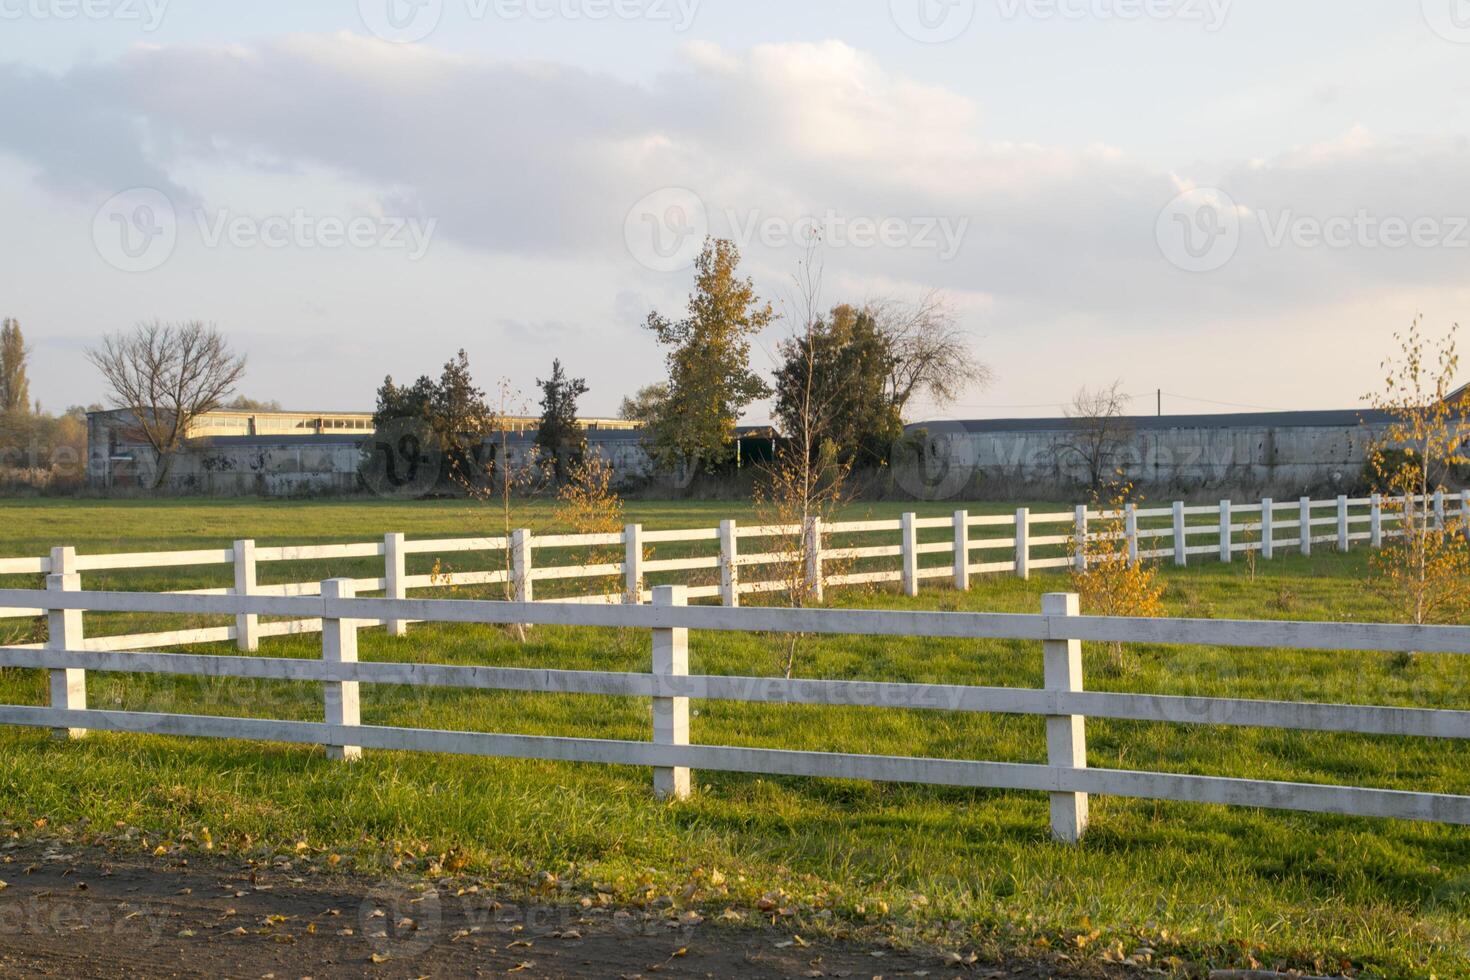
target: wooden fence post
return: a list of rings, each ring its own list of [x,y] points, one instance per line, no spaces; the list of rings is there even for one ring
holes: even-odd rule
[[[1382,496],[1376,493],[1371,496],[1370,515],[1370,543],[1372,548],[1377,549],[1382,547],[1383,541],[1382,510]]]
[[[723,606],[734,608],[739,606],[738,533],[736,520],[723,520],[720,525],[721,585],[721,597]]]
[[[652,653],[652,672],[657,680],[687,676],[689,671],[688,646],[688,630],[684,628],[655,628],[653,632]],[[655,696],[653,700],[653,742],[658,745],[687,746],[689,742],[689,698],[676,696]],[[691,773],[688,767],[654,767],[654,793],[660,799],[685,799],[690,795]],[[654,606],[675,607],[687,605],[687,589],[685,585],[656,586],[653,590]]]
[[[1274,502],[1270,497],[1262,500],[1261,539],[1261,555],[1264,560],[1271,560],[1274,556],[1274,533],[1273,520]]]
[[[1347,495],[1340,495],[1337,499],[1337,550],[1342,553],[1347,553],[1350,549],[1350,533],[1348,499]]]
[[[405,537],[403,533],[393,532],[385,535],[384,543],[385,565],[385,598],[401,600],[407,598],[406,585],[406,568]],[[385,624],[389,635],[399,637],[406,635],[407,629],[406,621],[389,619]]]
[[[1077,571],[1085,572],[1087,568],[1088,508],[1086,504],[1076,506],[1075,517],[1074,544],[1075,549],[1074,564]]]
[[[1137,505],[1129,502],[1125,507],[1125,535],[1129,564],[1136,566],[1139,562],[1139,535]]]
[[[357,620],[326,614],[323,619],[323,661],[329,664],[358,663]],[[356,681],[326,681],[324,685],[324,711],[326,725],[345,727],[360,725],[360,684]],[[322,582],[321,594],[325,602],[355,598],[355,585],[351,579],[333,579]],[[330,741],[326,744],[327,758],[352,762],[362,757],[361,746],[345,744],[345,738],[342,743]]]
[[[806,559],[805,580],[808,595],[813,602],[820,603],[824,600],[823,541],[822,521],[820,517],[810,517],[804,530]]]
[[[1462,524],[1470,520],[1470,489],[1461,491],[1459,514]],[[1462,531],[1466,530],[1462,526]]]
[[[1220,516],[1219,547],[1220,559],[1222,563],[1231,563],[1233,557],[1232,502],[1228,499],[1220,501]]]
[[[237,540],[233,544],[234,595],[239,596],[249,596],[256,593],[257,586],[256,546],[254,540]],[[236,618],[237,647],[240,651],[255,652],[259,650],[259,617],[255,614],[239,613]]]
[[[1015,522],[1015,573],[1018,578],[1029,579],[1029,508],[1021,508],[1016,511]]]
[[[630,524],[625,526],[624,537],[625,552],[624,569],[625,581],[624,604],[641,604],[643,591],[643,529],[641,524]]]
[[[901,578],[902,590],[905,595],[911,597],[917,596],[919,591],[916,515],[907,511],[901,518],[901,533],[902,567]]]
[[[954,587],[960,591],[968,591],[970,587],[969,562],[969,536],[968,511],[960,510],[954,513]]]
[[[1053,767],[1087,768],[1086,752],[1085,719],[1079,715],[1056,715],[1047,717],[1048,764]],[[1044,667],[1045,689],[1051,692],[1077,692],[1083,690],[1081,641],[1073,639],[1044,640]],[[1089,805],[1088,794],[1076,792],[1053,792],[1050,799],[1051,822],[1053,838],[1064,843],[1077,843],[1087,829]],[[1050,617],[1074,617],[1080,615],[1080,601],[1076,593],[1045,594],[1042,604],[1043,615]]]
[[[1311,498],[1307,497],[1302,497],[1299,502],[1300,542],[1301,555],[1310,557],[1312,550]]]
[[[82,669],[63,668],[49,670],[50,706],[57,709],[86,711],[86,672]],[[48,649],[79,651],[84,648],[83,611],[79,609],[52,609],[48,610]],[[73,547],[57,547],[51,551],[51,571],[46,580],[47,590],[53,592],[79,592],[81,588],[80,576],[76,571],[76,555]],[[87,736],[85,728],[57,727],[51,732],[56,739],[78,739]]]
[[[533,560],[532,551],[532,531],[525,529],[516,529],[512,535],[512,566],[515,602],[532,602],[534,598],[532,575]]]
[[[1184,505],[1183,501],[1174,501],[1173,509],[1174,562],[1176,566],[1185,567],[1188,561],[1187,542],[1187,535]]]
[[[1433,500],[1434,508],[1435,530],[1443,530],[1446,525],[1446,515],[1444,491],[1441,488],[1435,491]]]

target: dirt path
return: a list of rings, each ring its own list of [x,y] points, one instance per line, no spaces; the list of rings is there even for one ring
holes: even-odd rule
[[[186,867],[141,859],[115,859],[99,852],[55,845],[8,850],[0,875],[0,976],[321,978],[358,977],[406,978],[476,976],[558,977],[914,977],[1034,978],[1064,976],[1052,967],[954,964],[935,955],[816,940],[805,946],[788,931],[736,927],[675,917],[670,910],[648,913],[596,908],[570,909],[511,903],[474,890],[379,883],[345,877],[295,879],[288,873],[257,874],[225,865]]]

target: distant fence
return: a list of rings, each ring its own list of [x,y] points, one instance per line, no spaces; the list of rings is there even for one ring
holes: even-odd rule
[[[1470,627],[1080,617],[1077,595],[1044,596],[1041,615],[688,606],[685,586],[657,586],[650,605],[583,605],[541,602],[359,598],[350,579],[324,580],[314,596],[194,595],[77,591],[77,573],[52,574],[48,590],[0,590],[0,606],[47,608],[51,636],[45,649],[0,648],[0,666],[50,671],[50,706],[0,706],[0,724],[51,728],[60,738],[82,738],[88,729],[323,745],[334,759],[353,760],[368,748],[651,767],[657,795],[678,798],[690,793],[692,769],[1037,791],[1050,794],[1052,833],[1059,841],[1077,841],[1087,827],[1089,794],[1236,805],[1470,825],[1470,796],[1319,784],[1087,767],[1086,718],[1453,739],[1470,739],[1470,712],[1462,711],[1083,691],[1082,641],[1311,649],[1470,653]],[[691,729],[690,698],[775,704],[840,705],[1040,716],[1046,719],[1047,763],[1034,764],[905,757],[694,744]],[[1034,641],[1041,646],[1045,685],[1039,689],[689,674],[690,630]],[[538,624],[651,630],[651,671],[644,673],[358,662],[358,631],[364,623],[413,621],[441,623]],[[360,687],[362,683],[460,689],[566,693],[652,698],[652,741],[539,736],[361,725]],[[82,632],[83,611],[286,617],[321,624],[321,660],[187,654],[106,652],[87,647]],[[324,722],[314,722],[88,709],[88,671],[322,683]]]
[[[172,552],[78,555],[72,547],[54,547],[49,557],[0,559],[0,575],[68,575],[106,571],[228,565],[233,567],[234,587],[183,590],[179,595],[307,596],[320,594],[320,582],[259,584],[257,574],[262,564],[382,558],[383,575],[350,579],[355,593],[381,593],[390,600],[408,598],[410,590],[499,585],[518,602],[534,601],[537,582],[599,580],[604,589],[550,600],[561,603],[646,603],[652,598],[647,576],[706,578],[710,583],[684,582],[688,599],[718,599],[723,606],[737,607],[744,595],[787,591],[798,581],[819,598],[826,587],[897,583],[905,595],[918,596],[923,581],[944,579],[964,591],[976,575],[1011,574],[1027,579],[1032,571],[1084,565],[1088,549],[1080,543],[1099,540],[1095,522],[1122,520],[1129,556],[1136,560],[1170,559],[1182,567],[1192,558],[1210,556],[1226,562],[1247,551],[1271,560],[1279,548],[1309,554],[1315,545],[1328,544],[1343,552],[1362,541],[1375,548],[1397,532],[1398,513],[1386,512],[1382,497],[1342,498],[1200,506],[1174,502],[1172,506],[1103,511],[1080,505],[1070,512],[975,515],[959,510],[950,517],[922,517],[909,513],[896,520],[813,522],[809,526],[742,525],[730,519],[711,529],[646,530],[638,524],[611,534],[546,535],[518,529],[509,536],[413,540],[395,532],[376,542],[258,548],[251,540],[236,541],[230,548]],[[259,614],[241,613],[232,626],[96,637],[86,641],[92,650],[131,650],[235,640],[242,651],[257,650],[260,638],[320,631],[319,617],[261,623]],[[504,559],[499,569],[409,575],[409,556],[443,557],[488,552]],[[1470,492],[1417,498],[1441,525],[1452,516],[1470,519]],[[571,549],[612,549],[622,560],[588,564],[553,564],[544,557]],[[710,551],[693,557],[652,559],[647,551],[665,543]],[[872,539],[894,533],[898,543],[839,546],[838,537]],[[46,609],[0,607],[0,619],[41,616]],[[408,621],[389,618],[377,623],[402,636]],[[760,570],[784,565],[780,577],[759,579]],[[749,551],[748,544],[775,541],[774,550]],[[944,530],[943,540],[920,541]],[[897,559],[898,567],[870,568]],[[606,592],[609,581],[621,588]]]

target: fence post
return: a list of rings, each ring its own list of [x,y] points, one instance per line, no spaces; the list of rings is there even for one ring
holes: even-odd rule
[[[1350,537],[1348,517],[1348,497],[1340,494],[1337,500],[1337,551],[1344,553],[1350,551]]]
[[[385,535],[384,545],[385,563],[385,598],[400,600],[406,599],[406,568],[405,537],[403,533],[393,532]],[[406,635],[407,629],[406,621],[391,619],[385,623],[389,635],[397,637]]]
[[[806,559],[805,579],[807,591],[811,601],[818,603],[824,601],[824,580],[822,550],[822,524],[821,517],[809,517],[804,531]]]
[[[1371,498],[1370,517],[1370,543],[1372,548],[1377,549],[1382,547],[1383,541],[1382,512],[1382,499],[1380,494],[1374,493]]]
[[[919,591],[916,516],[913,512],[905,512],[901,518],[901,536],[902,566],[901,581],[903,594],[910,597],[917,596]]]
[[[954,513],[954,587],[960,591],[968,591],[970,586],[969,565],[969,536],[968,511],[960,510]]]
[[[1187,540],[1184,505],[1183,501],[1174,501],[1173,506],[1174,561],[1176,566],[1185,567],[1188,561]]]
[[[532,554],[532,532],[527,529],[516,529],[512,535],[512,566],[515,602],[533,602],[534,592],[531,574],[533,561]]]
[[[733,608],[739,606],[738,540],[737,522],[733,520],[723,520],[720,525],[721,581],[721,598],[724,606]]]
[[[358,662],[358,621],[325,614],[323,620],[323,661],[328,664],[348,664]],[[344,727],[360,725],[360,684],[356,681],[326,681],[324,685],[325,721],[327,725]],[[355,585],[351,579],[333,579],[322,582],[321,592],[324,602],[355,598]],[[359,746],[328,741],[326,745],[327,758],[336,760],[354,761],[361,758],[362,750]]]
[[[1261,552],[1263,560],[1271,560],[1274,555],[1274,537],[1273,518],[1274,502],[1270,497],[1262,500],[1261,539]]]
[[[652,669],[656,684],[663,680],[666,689],[679,683],[668,679],[688,676],[688,630],[684,628],[655,628],[653,632],[652,653]],[[685,746],[689,744],[689,697],[655,696],[653,700],[653,740],[656,745]],[[690,795],[691,775],[688,767],[654,767],[654,793],[660,799],[685,799]],[[653,590],[653,605],[665,607],[679,607],[687,604],[687,587],[683,585],[656,586]]]
[[[641,524],[630,524],[625,526],[624,536],[625,552],[624,569],[625,579],[624,604],[641,604],[643,589],[643,529]]]
[[[1462,524],[1470,520],[1470,489],[1460,491],[1460,505],[1459,514]],[[1462,531],[1466,530],[1462,527]]]
[[[1085,719],[1080,715],[1056,715],[1047,717],[1048,764],[1053,767],[1082,769],[1087,767],[1086,752]],[[1077,692],[1083,690],[1081,641],[1073,639],[1044,640],[1044,677],[1046,690],[1050,692]],[[1076,792],[1053,792],[1050,799],[1051,822],[1053,838],[1064,843],[1077,843],[1086,831],[1089,807],[1088,794]],[[1080,601],[1076,593],[1046,594],[1042,602],[1042,613],[1048,617],[1074,617],[1080,615]]]
[[[57,709],[86,711],[86,673],[84,669],[61,668],[49,670],[50,706]],[[83,611],[79,609],[52,609],[48,611],[48,649],[79,651],[83,649]],[[51,551],[51,573],[47,578],[47,590],[53,592],[79,592],[81,588],[80,576],[76,571],[76,557],[74,547],[57,547]],[[53,737],[60,739],[78,739],[86,736],[88,730],[81,728],[59,727],[53,729]]]
[[[1300,514],[1300,547],[1302,556],[1310,556],[1312,551],[1311,499],[1307,497],[1302,497],[1299,504]]]
[[[1446,524],[1446,516],[1444,492],[1441,488],[1434,492],[1434,504],[1435,526],[1435,530],[1443,530]]]
[[[1233,542],[1232,523],[1232,502],[1227,499],[1220,502],[1220,529],[1219,533],[1220,559],[1222,563],[1231,563],[1233,557],[1232,546]]]
[[[1087,553],[1086,549],[1088,536],[1088,508],[1086,504],[1076,506],[1075,519],[1075,550],[1074,563],[1077,571],[1084,573],[1087,569]]]
[[[257,586],[256,546],[254,540],[237,540],[233,544],[234,595],[247,596],[255,594]],[[259,650],[259,617],[255,614],[239,613],[236,618],[237,647],[240,651],[255,652]]]
[[[1023,579],[1029,579],[1029,508],[1021,508],[1016,511],[1015,524],[1015,572],[1017,577]]]
[[[1139,535],[1137,505],[1129,502],[1125,507],[1125,532],[1128,554],[1128,560],[1130,564],[1136,566],[1139,561]]]

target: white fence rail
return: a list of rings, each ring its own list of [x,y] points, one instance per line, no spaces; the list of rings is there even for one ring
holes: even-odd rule
[[[553,599],[562,603],[645,603],[651,598],[648,576],[684,576],[690,600],[715,599],[730,607],[740,606],[741,596],[784,591],[798,578],[818,600],[826,587],[893,583],[913,597],[925,581],[942,579],[963,591],[976,575],[1011,574],[1027,579],[1033,571],[1065,568],[1086,561],[1086,549],[1075,544],[1100,539],[1096,523],[1122,516],[1129,554],[1139,560],[1171,559],[1180,566],[1207,555],[1226,562],[1250,550],[1269,560],[1282,548],[1310,555],[1313,545],[1328,544],[1344,552],[1362,541],[1375,548],[1397,533],[1398,510],[1386,510],[1381,497],[1208,505],[1126,509],[1121,515],[1080,506],[1069,512],[1033,513],[1024,507],[1012,515],[973,515],[961,510],[946,518],[904,514],[901,519],[814,523],[811,527],[743,525],[729,519],[716,528],[649,530],[634,524],[615,534],[541,535],[519,529],[510,536],[412,540],[393,532],[378,542],[266,547],[244,539],[227,548],[170,552],[80,555],[70,547],[54,547],[49,557],[0,559],[0,576],[51,574],[76,575],[143,569],[231,566],[234,586],[187,590],[190,595],[307,596],[320,594],[320,581],[260,585],[259,569],[274,563],[382,559],[382,575],[350,579],[355,594],[381,593],[388,598],[407,598],[413,590],[500,585],[517,601],[536,599],[536,583],[593,580],[598,589]],[[241,613],[233,626],[99,637],[86,641],[93,650],[143,649],[232,640],[244,651],[256,651],[262,637],[318,631],[320,617],[261,623],[259,613]],[[476,553],[497,556],[501,568],[408,574],[409,556],[443,557]],[[1452,516],[1470,520],[1470,490],[1447,498],[1444,492],[1417,500],[1442,523]],[[556,558],[572,549],[612,549],[596,564],[557,564]],[[650,558],[650,549],[665,543],[707,550],[707,554],[666,559]],[[893,544],[845,545],[836,539],[893,534]],[[41,616],[44,608],[0,608],[0,619]],[[390,618],[373,621],[402,636],[408,621]],[[923,541],[920,533],[942,531],[942,539]],[[948,560],[937,565],[924,559],[942,555]],[[894,558],[898,567],[871,567]],[[755,550],[764,541],[772,550]]]
[[[1470,654],[1470,627],[1113,618],[1079,616],[1076,595],[1048,595],[1039,615],[688,606],[684,586],[657,586],[651,605],[581,605],[561,603],[355,597],[352,580],[328,580],[309,595],[251,596],[79,591],[75,572],[51,575],[47,590],[0,590],[0,607],[44,607],[51,621],[50,640],[45,648],[0,647],[0,666],[48,670],[52,680],[49,706],[0,706],[0,724],[51,728],[59,737],[82,738],[88,730],[244,739],[322,745],[334,759],[352,760],[366,750],[405,750],[650,767],[657,794],[682,798],[690,791],[692,769],[1025,790],[1050,793],[1052,833],[1059,840],[1076,841],[1087,828],[1089,794],[1250,806],[1470,825],[1470,796],[1346,786],[1088,767],[1086,755],[1086,718],[1453,739],[1470,739],[1470,711],[1097,692],[1083,690],[1082,641]],[[903,757],[694,744],[689,699],[1032,715],[1046,718],[1046,764]],[[1042,689],[689,674],[689,630],[1015,640],[1039,643],[1046,678]],[[357,662],[357,633],[365,623],[408,621],[650,629],[651,671],[643,673]],[[359,722],[362,684],[646,697],[654,704],[651,742],[370,726]],[[83,641],[82,612],[131,612],[286,618],[321,624],[321,660],[97,650]],[[87,672],[265,679],[322,683],[323,722],[311,722],[92,709],[87,706]]]

